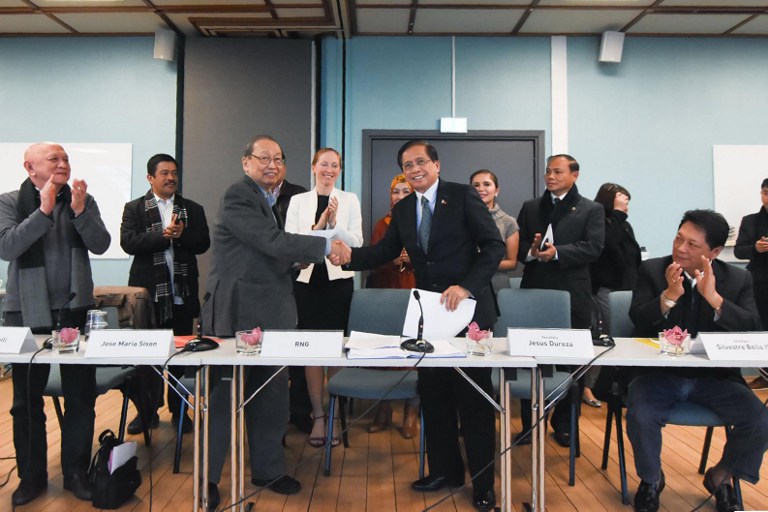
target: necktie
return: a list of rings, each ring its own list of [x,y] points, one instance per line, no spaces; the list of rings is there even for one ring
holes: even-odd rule
[[[422,210],[421,221],[418,233],[420,246],[425,253],[427,252],[432,220],[432,213],[429,206],[429,202],[426,197],[422,196],[421,200],[422,206]]]
[[[556,197],[555,199],[554,197],[553,203],[554,207],[556,207],[561,203],[561,199]]]

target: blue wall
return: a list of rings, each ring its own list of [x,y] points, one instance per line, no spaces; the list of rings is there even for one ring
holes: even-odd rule
[[[568,37],[568,149],[583,165],[578,187],[585,196],[593,197],[601,183],[612,180],[626,186],[633,195],[630,214],[639,241],[655,256],[669,253],[680,217],[687,208],[713,208],[712,144],[768,144],[768,41],[761,39],[722,39],[626,38],[622,64],[598,64],[599,37]],[[346,189],[361,192],[362,129],[437,129],[439,118],[451,115],[451,37],[391,38],[363,37],[347,41]],[[546,152],[551,151],[551,105],[550,38],[456,38],[456,116],[467,117],[470,130],[545,130]],[[335,74],[326,69],[321,91],[323,100],[338,105],[338,68]],[[341,65],[339,42],[327,39],[323,46],[323,57]],[[339,141],[341,120],[324,124],[323,141]],[[755,198],[745,198],[759,206],[756,183]]]
[[[148,158],[158,152],[175,153],[176,93],[176,63],[153,59],[153,38],[0,38],[0,109],[3,121],[0,125],[0,142],[22,142],[46,140],[60,142],[66,147],[67,142],[133,143],[132,198],[142,194],[148,189],[145,164]],[[94,280],[97,285],[127,284],[129,260],[93,260]],[[2,169],[5,178],[26,176],[20,161],[18,169]],[[6,278],[7,263],[0,262],[0,278]],[[119,240],[112,239],[112,244],[119,244]]]

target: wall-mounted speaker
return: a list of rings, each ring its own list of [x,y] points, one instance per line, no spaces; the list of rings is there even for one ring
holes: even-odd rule
[[[599,56],[599,62],[612,63],[620,63],[622,58],[624,40],[625,36],[624,32],[611,31],[607,31],[602,33],[602,38]]]
[[[175,49],[176,35],[174,31],[163,29],[159,29],[155,32],[154,47],[154,58],[171,61],[175,61]]]

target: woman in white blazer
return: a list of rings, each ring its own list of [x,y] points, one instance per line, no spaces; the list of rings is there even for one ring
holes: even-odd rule
[[[338,152],[330,148],[322,148],[315,153],[312,162],[312,171],[316,187],[311,191],[293,196],[287,212],[285,228],[287,232],[306,234],[314,230],[334,230],[332,238],[341,240],[351,247],[360,247],[363,243],[361,210],[359,200],[355,194],[336,189],[334,185],[341,171],[341,161]],[[346,330],[353,290],[353,279],[354,273],[333,265],[326,259],[324,264],[311,264],[300,272],[294,285],[298,314],[298,329],[317,329]],[[313,427],[308,442],[312,447],[322,447],[325,441],[326,417],[323,406],[325,376],[324,367],[305,367],[307,386],[313,410]],[[334,427],[332,446],[339,445],[338,428]]]

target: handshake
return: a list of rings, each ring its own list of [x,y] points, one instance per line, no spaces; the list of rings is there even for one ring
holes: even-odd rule
[[[327,257],[328,259],[333,265],[338,266],[347,264],[351,262],[351,251],[350,247],[340,240],[335,240],[331,242],[330,252]]]

